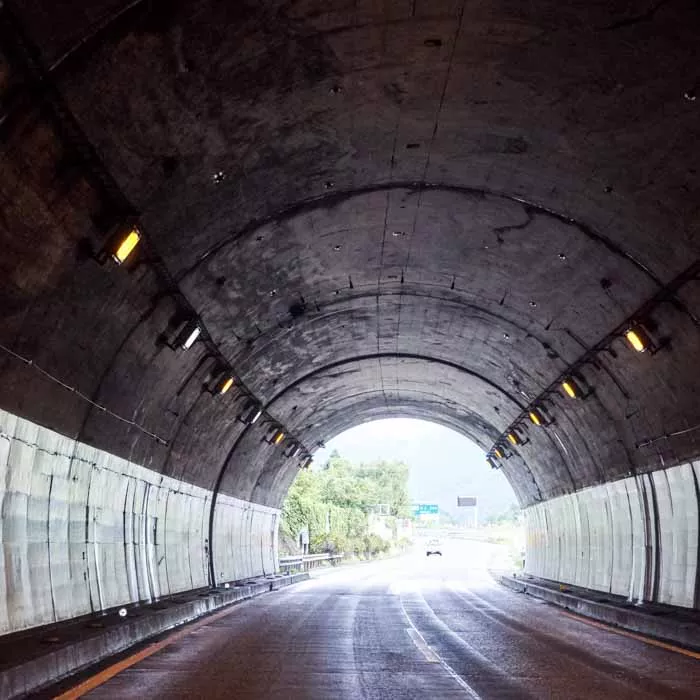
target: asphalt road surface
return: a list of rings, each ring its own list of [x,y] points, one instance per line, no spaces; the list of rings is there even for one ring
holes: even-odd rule
[[[617,700],[652,698],[700,698],[700,660],[623,636],[581,620],[555,607],[497,586],[485,571],[494,548],[474,543],[449,541],[442,557],[426,557],[422,550],[400,559],[337,569],[306,582],[235,606],[230,612],[178,638],[158,652],[128,667],[86,695],[90,698],[201,698],[306,700],[478,698],[500,700],[511,698],[613,698]]]

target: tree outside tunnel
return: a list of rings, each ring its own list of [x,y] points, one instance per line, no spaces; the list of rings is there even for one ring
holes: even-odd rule
[[[355,465],[334,450],[326,461],[316,469],[301,471],[288,493],[282,508],[280,531],[281,548],[288,553],[298,553],[300,533],[305,533],[312,554],[325,552],[365,558],[387,553],[391,550],[399,551],[409,544],[410,529],[406,524],[411,512],[408,490],[408,465],[398,461],[379,460]],[[382,535],[372,525],[381,519]]]
[[[71,13],[37,0],[0,5],[0,240],[0,390],[0,462],[4,557],[0,563],[0,633],[276,571],[280,509],[291,483],[327,439],[358,423],[399,416],[431,420],[474,441],[511,485],[528,527],[528,568],[533,575],[644,600],[699,608],[700,412],[698,258],[697,2],[661,3],[641,18],[624,3],[408,3],[391,0],[361,3],[230,3],[212,0],[172,4],[99,0]]]
[[[383,550],[402,551],[411,543],[417,543],[425,526],[448,528],[456,532],[474,527],[478,511],[481,523],[495,521],[515,507],[515,495],[501,472],[488,467],[483,451],[459,433],[430,422],[407,418],[395,418],[373,421],[350,429],[328,441],[327,446],[317,452],[311,470],[300,471],[283,504],[280,534],[280,548],[286,555],[299,553],[299,532],[309,533],[312,552],[341,552],[350,556],[363,555],[367,549],[363,540],[372,532],[380,533],[385,543]],[[414,515],[418,503],[434,504],[440,514],[439,519],[429,522]],[[511,541],[519,534],[513,527],[506,532],[502,527],[500,532],[485,531],[480,537]],[[457,503],[457,496],[476,497],[479,507],[460,508]],[[517,547],[518,553],[522,547],[519,536]]]

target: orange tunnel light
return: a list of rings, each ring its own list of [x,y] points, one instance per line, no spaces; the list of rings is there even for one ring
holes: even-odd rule
[[[221,382],[219,389],[219,394],[223,395],[230,390],[234,383],[234,378],[230,376]]]
[[[651,341],[648,335],[641,326],[634,326],[625,331],[625,338],[630,346],[637,352],[644,352],[651,347]]]

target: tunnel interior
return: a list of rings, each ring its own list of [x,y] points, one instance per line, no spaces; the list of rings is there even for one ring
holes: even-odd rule
[[[697,607],[699,440],[698,153],[697,5],[689,0],[660,3],[643,12],[623,0],[605,3],[417,1],[317,2],[62,2],[50,6],[34,1],[0,6],[0,212],[2,323],[0,327],[5,573],[3,632],[132,599],[274,569],[276,517],[289,485],[320,444],[344,429],[382,416],[425,418],[457,430],[480,445],[510,482],[522,507],[528,509],[533,572]],[[112,594],[95,593],[95,574],[125,542],[117,527],[125,512],[154,537],[133,542],[133,558]],[[125,231],[138,230],[139,244],[120,266],[110,258]],[[31,584],[53,567],[57,588],[52,603]],[[631,328],[642,334],[645,352],[635,352],[624,335]],[[55,603],[82,586],[82,607]],[[169,546],[167,575],[151,550]],[[571,399],[560,385],[573,378],[581,395]],[[200,334],[187,350],[181,345],[194,327]],[[105,545],[86,556],[85,541]],[[599,553],[609,563],[593,571]]]

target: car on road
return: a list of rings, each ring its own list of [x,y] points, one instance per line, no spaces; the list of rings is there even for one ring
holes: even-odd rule
[[[431,556],[429,555],[436,554],[442,556],[442,547],[440,539],[432,539],[427,542],[426,548],[426,556]]]

